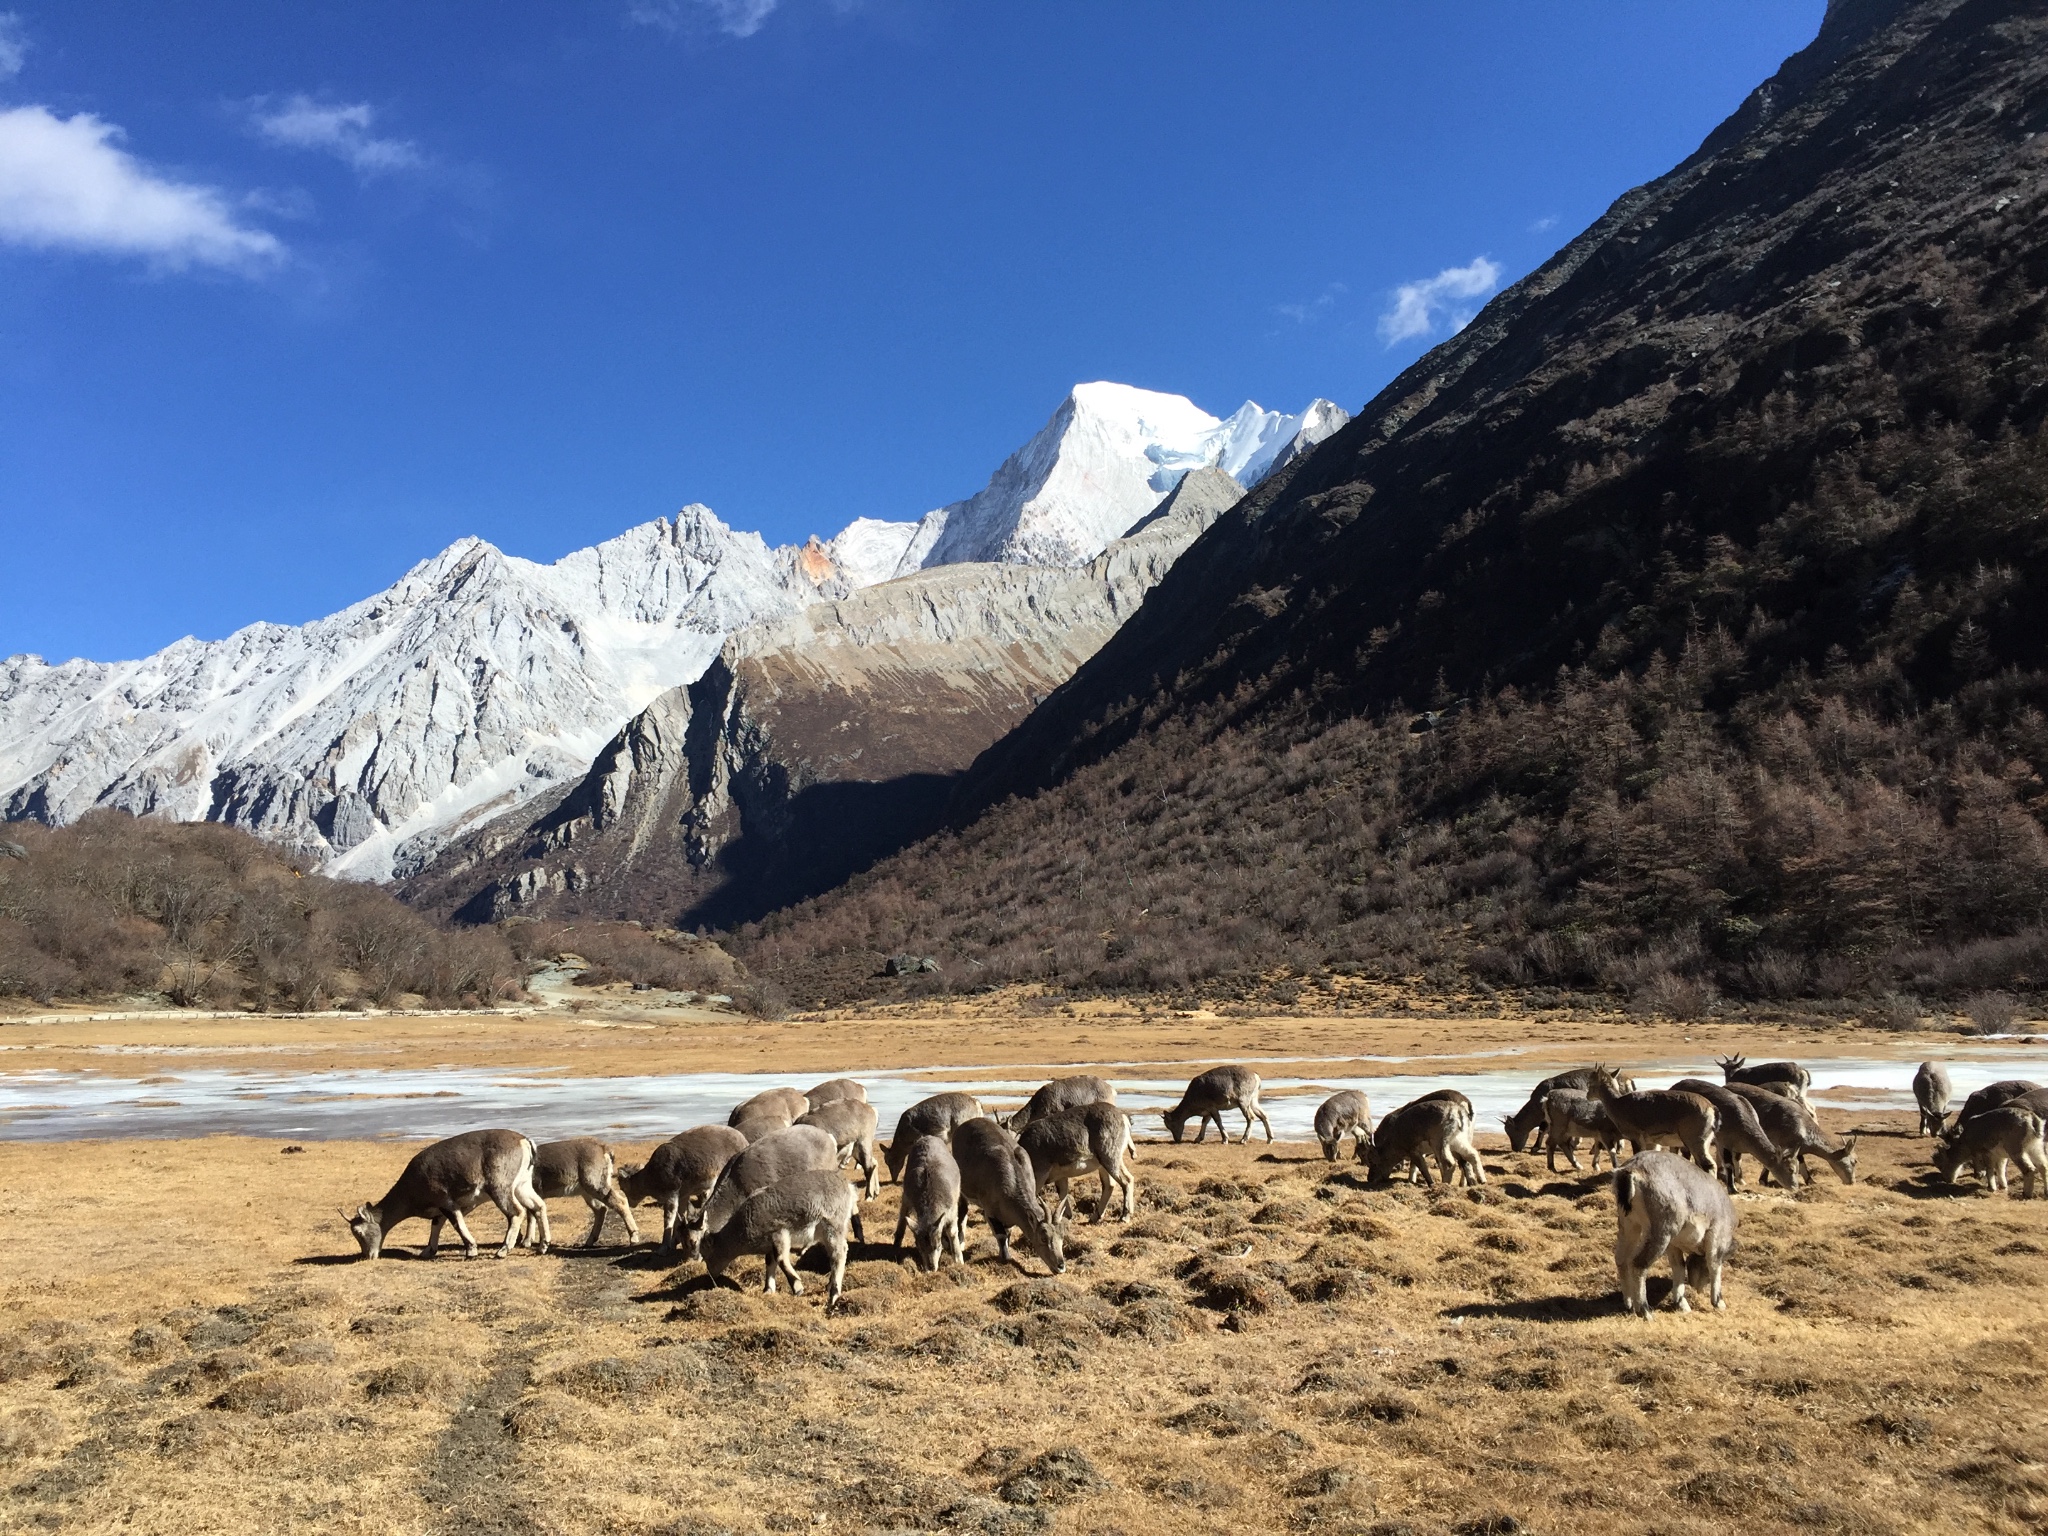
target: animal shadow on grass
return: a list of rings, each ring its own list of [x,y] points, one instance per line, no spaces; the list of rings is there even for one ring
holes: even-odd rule
[[[1298,1165],[1319,1163],[1326,1161],[1319,1153],[1297,1156],[1284,1156],[1269,1152],[1260,1154],[1253,1160],[1258,1163],[1263,1163],[1287,1165]]]
[[[1935,1171],[1928,1170],[1910,1178],[1901,1178],[1890,1186],[1893,1191],[1916,1200],[1941,1200],[1968,1199],[1980,1193],[1979,1186],[1951,1181]]]
[[[1574,1294],[1516,1300],[1463,1304],[1445,1309],[1440,1315],[1455,1318],[1483,1318],[1539,1322],[1576,1322],[1612,1318],[1622,1312],[1620,1294],[1616,1291],[1594,1296]],[[1669,1293],[1669,1282],[1652,1277],[1648,1283],[1653,1308]]]

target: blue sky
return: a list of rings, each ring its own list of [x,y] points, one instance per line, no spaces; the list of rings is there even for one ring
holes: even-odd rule
[[[1249,397],[1288,410],[1324,394],[1354,410],[1491,290],[1531,269],[1624,190],[1670,167],[1818,26],[1823,0],[1382,4],[1353,0],[1044,0],[1030,5],[924,0],[515,0],[489,6],[270,0],[0,0],[0,347],[0,651],[115,659],[263,619],[297,623],[357,600],[466,533],[545,560],[696,500],[780,543],[867,516],[907,518],[973,491],[1077,381],[1101,377],[1186,394],[1220,415]]]

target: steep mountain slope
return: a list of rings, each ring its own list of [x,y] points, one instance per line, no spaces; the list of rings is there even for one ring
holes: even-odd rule
[[[1341,965],[1411,973],[1459,960],[1501,977],[1598,984],[1660,995],[2048,983],[2048,799],[2048,454],[2048,9],[2038,0],[1835,0],[1820,35],[1669,176],[1624,196],[1598,223],[1387,389],[1350,425],[1222,518],[1074,680],[978,762],[957,806],[963,826],[754,936],[759,955],[829,991],[828,953],[908,947],[977,960],[978,975],[1058,973],[1113,984],[1179,985],[1208,976]]]
[[[64,823],[95,806],[239,825],[287,846],[334,874],[381,880],[417,872],[446,840],[581,774],[623,721],[665,689],[694,681],[731,631],[920,567],[962,559],[977,527],[1007,561],[1085,562],[1157,502],[1159,492],[1197,463],[1266,464],[1335,428],[1344,415],[1323,401],[1290,418],[1248,404],[1224,424],[1178,397],[1099,384],[1081,386],[981,496],[913,523],[860,518],[830,540],[777,550],[695,506],[544,566],[507,556],[477,539],[455,544],[373,598],[307,626],[254,625],[215,643],[187,639],[141,661],[109,664],[13,656],[0,663],[0,817]],[[1052,525],[1087,530],[1076,539],[1046,535]]]
[[[94,806],[241,825],[355,878],[383,878],[417,860],[451,829],[517,802],[548,783],[579,772],[624,718],[676,680],[698,674],[733,627],[813,601],[818,591],[786,552],[728,528],[704,507],[692,507],[545,566],[507,556],[481,540],[462,540],[376,596],[308,626],[254,625],[218,642],[182,641],[142,661],[111,664],[9,657],[0,673],[0,776],[6,816],[64,823]]]
[[[1081,568],[970,563],[929,569],[735,632],[699,681],[663,694],[619,731],[580,783],[531,814],[504,820],[461,840],[401,890],[409,902],[482,920],[512,912],[611,915],[715,923],[745,918],[829,886],[937,824],[952,778],[1021,719],[1117,630],[1178,555],[1240,496],[1236,482],[1217,468],[1189,472],[1137,529]]]

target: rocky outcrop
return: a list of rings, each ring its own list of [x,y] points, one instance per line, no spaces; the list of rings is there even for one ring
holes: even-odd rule
[[[1219,469],[1192,472],[1133,530],[1084,567],[1058,569],[983,563],[924,570],[736,632],[696,683],[668,691],[633,719],[599,752],[581,780],[536,814],[461,839],[402,891],[411,900],[483,920],[517,910],[575,911],[715,923],[734,921],[828,886],[929,828],[943,810],[952,778],[1027,715],[1116,631],[1194,538],[1239,498],[1237,483]]]

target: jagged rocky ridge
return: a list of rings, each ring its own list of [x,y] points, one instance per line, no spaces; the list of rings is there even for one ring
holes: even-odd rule
[[[184,640],[144,660],[109,664],[13,656],[0,663],[0,816],[64,824],[94,806],[247,827],[335,874],[378,880],[416,873],[446,841],[578,778],[624,721],[666,689],[695,680],[731,631],[984,547],[1005,561],[1073,563],[1091,558],[1182,473],[1204,463],[1263,472],[1346,419],[1325,401],[1292,418],[1249,405],[1221,422],[1179,397],[1096,383],[1080,386],[980,495],[911,523],[858,519],[833,539],[777,550],[695,505],[546,566],[515,558],[473,538],[451,546],[375,597],[305,626],[255,624],[219,642]]]
[[[1970,0],[1834,0],[1820,34],[1671,174],[1640,188],[1404,375],[1288,475],[1251,493],[1191,549],[1128,625],[1020,728],[981,757],[961,790],[952,830],[763,927],[746,950],[804,1001],[866,988],[877,951],[940,955],[950,975],[1175,988],[1326,968],[1612,989],[1675,1007],[1705,1007],[1717,993],[1779,998],[2048,985],[2048,449],[2048,5]]]
[[[457,841],[402,891],[407,901],[481,921],[513,914],[654,916],[715,925],[747,918],[828,887],[937,824],[954,777],[1041,701],[1115,632],[1193,539],[1240,497],[1238,484],[1219,468],[1189,472],[1133,530],[1084,566],[1046,568],[987,562],[936,567],[735,632],[699,680],[664,693],[615,735],[583,779],[528,816],[508,818]]]

